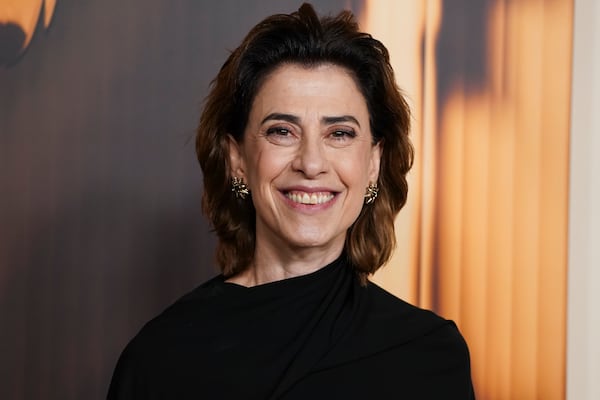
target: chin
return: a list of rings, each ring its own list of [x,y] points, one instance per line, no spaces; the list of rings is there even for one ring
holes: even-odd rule
[[[310,236],[304,237],[296,237],[292,240],[288,241],[288,243],[291,247],[299,249],[322,249],[335,248],[339,246],[343,247],[344,239],[329,238]]]

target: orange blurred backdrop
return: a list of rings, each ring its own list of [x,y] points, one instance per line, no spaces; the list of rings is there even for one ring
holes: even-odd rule
[[[362,26],[389,46],[400,87],[405,90],[413,106],[413,138],[417,151],[417,161],[411,177],[409,204],[397,221],[399,246],[391,263],[394,268],[385,268],[375,279],[398,295],[456,321],[470,346],[474,381],[478,399],[564,399],[565,393],[566,304],[569,136],[573,1],[569,0],[484,1],[480,2],[431,0],[420,2],[367,1]]]

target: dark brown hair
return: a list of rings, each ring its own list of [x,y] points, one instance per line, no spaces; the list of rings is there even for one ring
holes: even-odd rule
[[[334,17],[318,17],[310,4],[303,4],[298,11],[291,14],[279,14],[266,18],[251,30],[238,48],[231,53],[213,82],[201,116],[196,139],[196,151],[204,176],[203,210],[211,222],[218,236],[217,261],[225,276],[231,276],[247,268],[254,258],[255,230],[255,210],[251,201],[236,199],[232,192],[228,148],[228,134],[241,143],[253,100],[260,86],[270,72],[283,63],[294,63],[309,67],[330,63],[344,67],[352,74],[367,103],[374,143],[382,142],[383,148],[378,182],[380,189],[378,198],[373,204],[364,206],[359,216],[348,231],[345,244],[345,253],[363,279],[374,272],[388,260],[395,245],[394,218],[406,202],[407,190],[406,175],[413,162],[413,149],[408,138],[410,118],[408,105],[396,85],[387,50],[381,42],[360,31],[351,11],[344,11]]]

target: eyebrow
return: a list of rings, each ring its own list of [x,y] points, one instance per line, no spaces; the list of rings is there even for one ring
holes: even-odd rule
[[[360,129],[360,124],[356,118],[351,115],[343,115],[341,116],[328,116],[322,117],[321,122],[324,124],[329,125],[344,122],[351,122],[356,124]],[[271,113],[264,118],[261,123],[264,123],[270,120],[280,120],[288,122],[295,124],[300,124],[300,117],[291,114],[279,113]]]
[[[261,123],[262,124],[270,120],[280,120],[296,124],[299,124],[300,120],[300,118],[294,115],[281,113],[271,113],[264,118]]]
[[[322,117],[322,122],[328,125],[339,123],[348,122],[352,122],[358,126],[360,129],[360,124],[356,118],[350,115],[344,115],[342,116]]]

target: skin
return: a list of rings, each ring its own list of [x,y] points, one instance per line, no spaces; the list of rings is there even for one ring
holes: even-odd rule
[[[367,105],[353,78],[344,68],[331,64],[325,64],[310,68],[294,64],[283,64],[270,74],[259,89],[253,102],[242,143],[238,143],[231,137],[229,148],[232,176],[242,177],[248,185],[256,212],[256,245],[254,262],[244,271],[228,280],[244,286],[253,286],[313,272],[335,260],[342,253],[347,230],[357,218],[364,204],[364,196],[367,185],[377,181],[382,148],[379,144],[374,145],[370,128]]]

